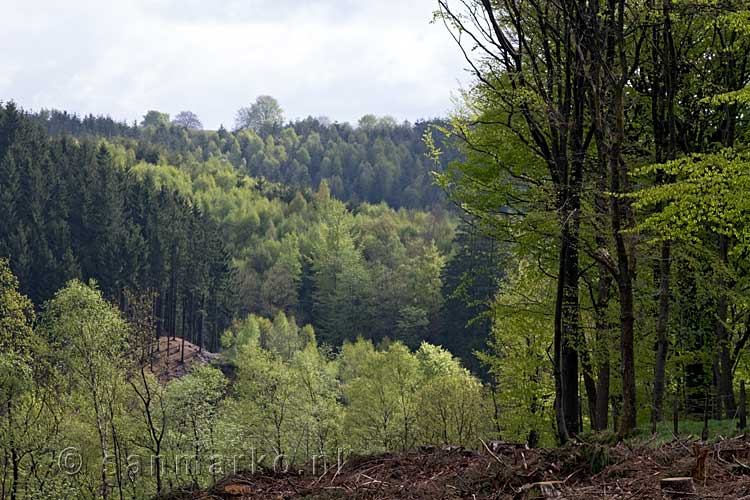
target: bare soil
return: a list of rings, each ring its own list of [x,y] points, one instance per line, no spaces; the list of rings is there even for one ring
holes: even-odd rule
[[[165,382],[176,378],[180,378],[186,375],[194,364],[207,364],[213,359],[217,357],[217,354],[211,353],[186,340],[184,342],[184,359],[182,354],[183,340],[179,337],[172,338],[163,336],[159,340],[158,352],[152,370],[160,381]]]

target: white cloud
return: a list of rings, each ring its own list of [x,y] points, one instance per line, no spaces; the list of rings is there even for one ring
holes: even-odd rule
[[[4,56],[0,64],[0,100],[13,99],[26,108],[54,107],[82,113],[110,114],[117,119],[137,120],[148,108],[174,113],[187,108],[195,111],[209,128],[232,123],[235,110],[261,94],[275,95],[290,118],[324,114],[335,120],[355,122],[363,113],[390,114],[399,119],[416,119],[444,115],[450,107],[450,95],[464,77],[464,62],[443,26],[429,23],[435,0],[402,1],[398,0],[377,1],[333,0],[309,2],[298,0],[138,0],[111,2],[80,0],[4,0],[0,28],[0,43]]]

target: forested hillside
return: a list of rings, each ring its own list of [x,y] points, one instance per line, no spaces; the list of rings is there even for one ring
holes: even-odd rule
[[[65,132],[49,136],[36,124],[40,115],[28,118],[11,103],[2,110],[3,137],[7,144],[3,158],[4,224],[0,243],[24,291],[39,307],[71,278],[95,279],[103,293],[123,307],[125,290],[154,289],[158,333],[177,334],[211,350],[218,351],[220,335],[232,320],[252,313],[273,317],[278,310],[315,325],[322,340],[334,347],[361,334],[376,341],[389,337],[416,347],[422,339],[445,340],[444,319],[477,315],[467,309],[466,301],[450,298],[460,286],[460,274],[474,269],[457,256],[475,243],[453,244],[457,216],[437,201],[426,211],[350,201],[351,209],[336,199],[325,177],[314,191],[308,184],[302,189],[247,175],[264,163],[262,156],[237,169],[224,153],[208,154],[206,161],[192,157],[193,145],[171,153],[165,142],[150,142],[161,132],[188,139],[188,128],[163,123],[158,126],[129,127],[101,119],[58,118],[67,115],[53,112],[47,122],[51,129],[66,128],[81,134],[77,139]],[[487,331],[487,327],[467,331],[469,342],[453,341],[456,351],[478,368],[471,349],[481,346]],[[193,132],[208,140],[206,149],[238,143],[234,134]],[[333,149],[319,154],[324,160],[337,155],[337,143],[325,142]],[[398,127],[371,132],[373,136],[398,132]],[[296,137],[293,128],[285,128],[280,136]],[[398,167],[408,174],[415,167],[407,162]],[[249,129],[237,134],[261,140]],[[149,161],[144,148],[159,152]],[[124,135],[108,134],[106,123]],[[136,141],[127,138],[133,134],[145,137]],[[404,125],[401,132],[418,133]]]
[[[445,124],[439,120],[400,124],[390,117],[363,116],[355,126],[345,123],[332,123],[326,118],[311,118],[285,123],[278,103],[270,96],[262,96],[249,108],[241,109],[233,132],[222,127],[217,131],[201,131],[200,120],[189,112],[183,112],[170,121],[169,115],[155,111],[148,112],[140,124],[127,125],[107,117],[88,116],[81,118],[76,115],[56,110],[38,112],[32,116],[52,135],[68,134],[78,137],[101,137],[132,149],[139,161],[178,165],[211,160],[227,160],[241,173],[279,183],[289,189],[316,189],[324,179],[337,199],[356,204],[362,202],[379,203],[383,201],[392,207],[424,208],[445,203],[442,190],[434,184],[430,171],[443,169],[459,155],[452,145],[441,140],[442,134],[433,126]],[[437,167],[426,155],[428,149],[423,139],[427,131],[432,131],[433,139],[443,147],[444,152]],[[262,118],[253,118],[249,111],[265,105],[274,109],[263,111]]]
[[[34,91],[26,103],[0,102],[0,498],[449,498],[750,498],[746,382],[750,377],[750,9],[747,0],[435,0],[424,13],[463,57],[469,77],[445,104],[446,117],[412,123],[367,113],[352,124],[322,117],[288,120],[276,98],[260,94],[212,131],[190,110],[171,116],[152,107],[176,110],[188,76],[206,86],[189,99],[219,125],[232,85],[254,88],[274,79],[274,71],[237,72],[211,87],[203,78],[220,74],[197,56],[190,75],[172,73],[186,33],[213,33],[210,58],[221,59],[254,36],[252,57],[270,55],[323,22],[325,63],[307,64],[308,52],[294,46],[283,61],[302,79],[275,87],[303,117],[316,91],[352,107],[372,97],[384,114],[392,101],[409,110],[439,86],[443,49],[417,30],[394,26],[419,3],[354,2],[345,13],[285,5],[267,19],[240,2],[211,17],[186,5],[132,10],[172,36],[158,72],[139,67],[132,82],[98,55],[91,84],[78,74],[53,88],[66,94],[86,89],[87,110],[109,101],[101,115],[22,107],[28,103],[71,102]],[[372,96],[356,95],[367,77],[338,87],[333,74],[375,62],[391,64],[377,75]],[[24,93],[33,75],[68,66],[56,60],[27,73],[14,67],[0,82]],[[106,72],[130,87],[131,102],[111,104],[115,90],[97,87]],[[107,115],[113,108],[140,119],[128,124]],[[244,26],[259,17],[263,44]],[[127,54],[122,31],[111,54]],[[396,92],[415,80],[422,86],[399,97]],[[284,37],[269,36],[285,20]]]
[[[236,166],[225,152],[194,158],[201,146],[170,149],[167,142],[148,136],[162,132],[189,139],[186,128],[175,125],[126,127],[104,119],[64,120],[66,130],[48,133],[38,118],[9,103],[0,107],[0,253],[1,361],[9,370],[1,381],[4,400],[1,437],[4,454],[3,496],[146,496],[181,487],[207,485],[219,472],[207,470],[208,462],[220,455],[230,461],[257,453],[289,467],[318,456],[409,449],[422,443],[468,444],[495,432],[490,415],[497,411],[487,387],[437,342],[451,348],[476,374],[482,371],[473,350],[484,348],[491,323],[483,315],[499,283],[500,248],[437,200],[420,209],[336,199],[327,178],[301,188],[249,175],[263,158]],[[422,133],[406,125],[379,124],[359,137],[378,151],[390,135]],[[208,139],[208,145],[236,143],[236,136],[261,140],[251,131],[233,133],[192,132]],[[407,177],[425,158],[397,164]],[[322,159],[336,157],[340,144],[328,141]],[[184,364],[187,356],[204,350],[219,354]],[[129,469],[132,458],[151,461],[136,473]],[[291,126],[279,131],[280,137],[297,137]],[[70,451],[76,471],[66,471]],[[214,360],[218,366],[202,366],[200,360]]]

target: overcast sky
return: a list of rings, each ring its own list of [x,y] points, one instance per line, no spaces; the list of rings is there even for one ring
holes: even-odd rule
[[[288,119],[325,115],[334,120],[355,122],[363,114],[391,115],[400,120],[443,116],[451,109],[451,97],[467,79],[461,55],[441,23],[429,24],[436,0],[71,0],[3,0],[0,9],[0,100],[13,100],[26,109],[57,108],[81,113],[108,114],[117,119],[137,120],[150,108],[172,114],[188,108],[199,115],[207,129],[232,125],[235,111],[263,93],[277,97]]]

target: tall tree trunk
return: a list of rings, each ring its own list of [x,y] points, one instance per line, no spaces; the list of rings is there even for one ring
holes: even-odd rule
[[[565,265],[565,283],[563,291],[563,299],[561,315],[562,328],[561,347],[561,361],[562,371],[561,375],[564,418],[569,433],[577,433],[580,426],[579,417],[579,356],[578,352],[579,344],[579,312],[578,289],[578,276],[579,270],[577,245],[572,234],[568,234],[568,253]]]
[[[585,54],[589,52],[583,38],[588,29],[585,13],[589,8],[587,0],[565,0],[551,9],[557,15],[524,18],[523,8],[516,2],[506,2],[504,11],[492,0],[480,0],[490,30],[486,34],[493,38],[492,44],[499,52],[488,55],[508,70],[514,91],[529,91],[542,99],[549,115],[539,121],[535,111],[526,103],[519,103],[517,111],[524,121],[531,138],[547,165],[556,191],[554,200],[560,223],[560,239],[554,333],[554,352],[555,408],[559,441],[564,442],[580,428],[579,405],[579,350],[581,342],[579,323],[579,226],[584,158],[588,147],[584,139],[586,114],[587,78]],[[515,42],[526,39],[529,21],[541,31],[542,47],[534,47],[535,54],[529,54],[535,62],[530,63],[524,52],[530,50],[525,42]],[[453,14],[445,2],[441,1],[440,6],[456,24],[463,26],[462,18]],[[512,23],[498,22],[496,11],[512,19]]]
[[[113,402],[110,398],[108,402],[109,419],[110,429],[112,437],[115,462],[115,474],[118,490],[120,500],[123,500],[122,468],[121,467],[121,453],[120,444],[114,421],[114,411]]]
[[[205,295],[203,292],[201,295],[200,304],[198,324],[198,342],[199,352],[202,352],[204,345],[204,337],[205,315],[205,308],[204,310],[205,302]]]
[[[18,491],[18,485],[20,476],[19,467],[19,458],[16,450],[14,446],[11,450],[12,474],[12,481],[11,494],[10,496],[11,500],[16,500]]]
[[[586,394],[590,425],[592,430],[597,430],[597,424],[598,420],[597,415],[597,382],[594,376],[594,369],[589,351],[582,345],[580,351],[582,373],[584,384]]]
[[[100,468],[101,490],[101,495],[104,500],[107,500],[109,496],[109,490],[110,488],[107,475],[107,462],[109,457],[106,433],[104,428],[106,424],[103,422],[99,405],[95,399],[94,404],[96,418],[97,428],[100,444],[101,460],[102,462]],[[95,393],[92,398],[96,398]]]
[[[192,342],[193,329],[194,323],[193,319],[194,315],[193,298],[193,293],[188,291],[187,302],[188,308],[187,318],[188,332]],[[183,335],[181,343],[180,360],[180,364],[184,364],[184,359],[185,343],[187,335]]]
[[[678,74],[677,61],[677,54],[673,38],[671,16],[672,0],[662,0],[662,30],[658,24],[652,25],[652,61],[654,76],[654,82],[652,92],[652,123],[655,139],[655,159],[658,164],[666,160],[675,160],[677,152],[677,133],[675,107]],[[657,424],[663,417],[666,365],[669,345],[668,338],[670,298],[671,242],[665,240],[662,244],[658,273],[659,278],[658,311],[656,332],[654,375],[654,388],[652,414],[652,423],[654,432]],[[663,183],[672,181],[660,172],[657,181]]]
[[[654,374],[654,387],[652,415],[653,427],[663,418],[663,410],[665,386],[665,376],[668,347],[668,332],[670,297],[670,272],[671,262],[670,258],[671,244],[668,240],[662,243],[659,267],[659,304],[656,331],[656,336]]]
[[[621,146],[624,135],[624,96],[621,88],[616,88],[613,92],[611,134],[610,140],[609,159],[612,193],[612,227],[617,256],[617,281],[620,303],[620,345],[622,368],[622,420],[619,431],[622,436],[629,434],[636,427],[636,399],[634,345],[634,327],[633,266],[623,232],[627,225],[629,206],[629,201],[616,195],[626,192],[627,180],[627,171],[621,155]]]
[[[603,431],[608,428],[609,416],[610,371],[610,363],[608,353],[606,353],[607,358],[600,361],[597,373],[597,381],[596,418],[593,428],[596,431]]]
[[[577,225],[570,220],[576,218],[568,216],[563,224],[559,258],[558,288],[555,312],[555,361],[554,365],[556,388],[556,411],[559,442],[563,443],[567,441],[571,434],[575,434],[579,428],[579,402],[578,387],[579,379],[578,366],[579,318],[578,284],[579,272],[577,240],[578,236]]]
[[[568,425],[565,415],[565,405],[563,404],[565,397],[563,375],[562,351],[563,325],[563,307],[565,283],[565,270],[567,258],[567,246],[564,234],[560,244],[557,292],[555,310],[554,345],[554,359],[553,366],[555,385],[555,409],[556,421],[559,443],[564,444],[569,438]]]
[[[596,409],[595,418],[592,424],[593,430],[598,431],[606,430],[608,426],[608,421],[610,390],[610,373],[609,342],[610,323],[607,314],[610,293],[611,277],[606,269],[600,263],[599,268],[599,279],[596,302],[595,313],[597,365]]]
[[[736,405],[733,388],[733,370],[730,351],[730,344],[726,327],[728,307],[728,300],[724,289],[726,285],[724,278],[720,278],[719,289],[720,296],[717,303],[717,317],[715,321],[715,327],[718,352],[718,396],[726,418],[731,419],[735,417]],[[728,241],[725,236],[719,235],[719,256],[723,266],[728,265]]]
[[[181,305],[181,330],[180,328],[182,338],[185,338],[187,334],[187,316],[186,318],[187,312],[187,296],[183,290]]]
[[[11,398],[8,398],[6,406],[6,414],[9,426],[9,437],[10,459],[12,471],[12,481],[10,495],[11,500],[16,500],[18,491],[19,473],[19,460],[15,442],[15,433],[13,427],[13,407]],[[5,484],[5,474],[3,480],[3,491]],[[6,464],[7,462],[7,454],[6,456]]]
[[[583,340],[580,333],[580,321],[579,284],[580,276],[579,253],[581,195],[585,154],[584,133],[584,112],[586,99],[585,66],[576,46],[583,39],[581,22],[575,22],[575,33],[565,50],[572,52],[570,57],[573,62],[573,72],[568,76],[570,89],[572,126],[568,133],[570,148],[570,157],[567,151],[562,151],[562,158],[558,163],[558,171],[567,175],[561,176],[561,187],[562,195],[559,206],[562,218],[561,273],[557,280],[562,280],[562,294],[560,306],[560,377],[562,401],[561,407],[568,433],[576,433],[581,429],[579,386],[579,351],[582,347]]]
[[[608,314],[612,281],[612,274],[604,263],[598,262],[598,279],[596,297],[592,299],[595,317],[595,333],[597,378],[595,419],[592,423],[592,429],[596,431],[607,430],[609,417],[611,368],[610,361],[610,344],[612,327]],[[609,214],[609,204],[605,194],[608,190],[608,165],[606,159],[603,155],[599,155],[598,162],[598,176],[596,182],[597,193],[595,197],[596,219],[596,228],[595,240],[598,249],[606,249],[607,243],[607,238],[604,232],[610,219]],[[603,151],[603,131],[600,127],[596,127],[595,134],[598,149]]]
[[[626,272],[620,276],[618,284],[620,295],[620,307],[621,339],[620,344],[622,363],[622,393],[623,397],[622,420],[619,434],[623,436],[628,434],[636,427],[636,399],[634,349],[634,328],[633,295],[632,281],[626,265],[620,264],[620,269]]]
[[[633,282],[635,275],[635,248],[632,236],[623,235],[623,230],[635,226],[630,200],[621,196],[629,191],[628,169],[623,156],[623,145],[625,138],[625,88],[630,76],[630,68],[625,41],[625,0],[608,0],[604,11],[591,17],[593,37],[590,44],[594,53],[591,58],[592,110],[595,128],[600,129],[601,139],[597,141],[600,160],[606,162],[610,181],[611,217],[611,229],[616,255],[615,262],[609,262],[608,266],[616,281],[619,294],[620,320],[620,341],[622,393],[622,416],[618,431],[621,436],[629,434],[636,426],[636,405],[634,339],[634,305]]]

